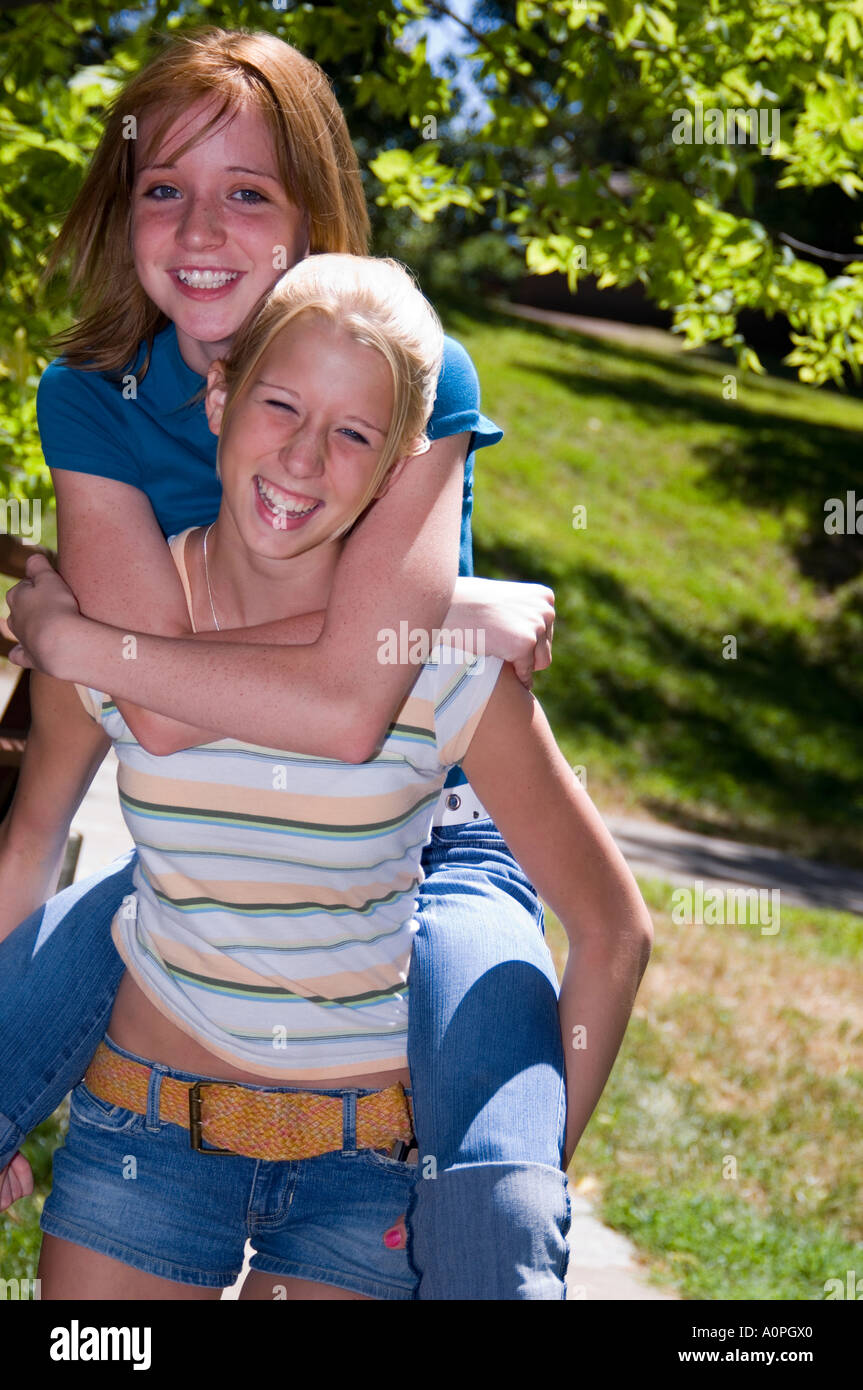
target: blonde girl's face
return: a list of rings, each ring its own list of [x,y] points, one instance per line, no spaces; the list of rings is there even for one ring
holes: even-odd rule
[[[219,460],[223,491],[222,505],[252,552],[273,557],[295,555],[332,540],[333,533],[354,517],[381,459],[393,410],[394,392],[391,368],[378,349],[359,343],[330,321],[303,315],[283,329],[260,358],[246,387],[232,405],[225,427],[221,429],[224,394],[219,364],[211,369],[207,405],[211,428],[220,433]],[[391,485],[404,463],[396,463],[377,495]]]
[[[204,376],[211,361],[227,352],[231,339],[251,309],[285,271],[308,253],[307,222],[304,210],[292,203],[281,181],[269,131],[261,116],[251,107],[240,108],[177,158],[176,150],[205,123],[213,108],[207,99],[191,107],[170,127],[159,149],[151,152],[147,163],[136,169],[132,198],[132,243],[136,273],[147,295],[175,325],[183,360]],[[152,115],[139,121],[138,138],[143,150]]]

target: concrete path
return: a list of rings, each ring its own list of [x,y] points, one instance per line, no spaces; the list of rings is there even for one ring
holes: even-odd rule
[[[503,314],[573,331],[584,336],[623,342],[632,347],[652,351],[675,354],[686,351],[682,335],[649,325],[638,325],[522,305],[499,299],[490,299],[489,307]],[[697,351],[701,356],[711,356],[711,344],[706,344]],[[690,355],[696,355],[690,348]]]
[[[677,1299],[678,1295],[647,1283],[645,1274],[638,1264],[635,1248],[627,1238],[603,1225],[594,1214],[594,1209],[588,1197],[573,1190],[570,1182],[572,1222],[569,1240],[570,1248],[570,1264],[567,1275],[567,1300],[602,1301],[669,1301]]]
[[[660,878],[674,884],[690,884],[699,879],[707,886],[723,887],[730,885],[780,890],[783,900],[792,905],[839,909],[863,915],[863,872],[803,859],[771,849],[686,831],[660,823],[632,818],[608,816],[606,822],[633,872],[642,876]]]

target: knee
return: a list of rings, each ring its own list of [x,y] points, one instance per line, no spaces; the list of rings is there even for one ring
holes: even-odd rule
[[[564,1172],[543,1164],[522,1162],[458,1165],[417,1181],[409,1215],[411,1260],[420,1279],[418,1297],[427,1300],[564,1300],[571,1207]]]

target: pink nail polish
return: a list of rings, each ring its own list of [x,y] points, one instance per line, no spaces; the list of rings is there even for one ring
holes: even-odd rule
[[[401,1238],[400,1233],[396,1230],[388,1231],[384,1238],[384,1244],[389,1248],[395,1248],[399,1246],[401,1242]]]

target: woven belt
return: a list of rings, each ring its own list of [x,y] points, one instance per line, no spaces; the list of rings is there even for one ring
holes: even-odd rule
[[[206,1080],[189,1083],[163,1074],[160,1093],[159,1119],[190,1129],[190,1147],[206,1153],[223,1153],[276,1161],[299,1160],[343,1149],[343,1101],[341,1097],[250,1089],[246,1084]],[[392,1149],[395,1144],[409,1145],[413,1138],[412,1111],[401,1082],[356,1100],[356,1149]],[[146,1116],[152,1068],[120,1054],[100,1043],[83,1079],[88,1089],[101,1099]]]

